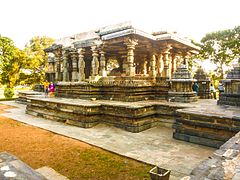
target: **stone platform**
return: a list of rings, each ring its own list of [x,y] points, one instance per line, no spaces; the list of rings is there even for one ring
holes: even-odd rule
[[[19,91],[18,94],[18,99],[17,97],[16,102],[22,103],[25,104],[27,103],[27,97],[32,96],[42,95],[44,93],[42,93],[35,91],[30,90],[28,91]]]
[[[213,147],[218,148],[223,144],[230,138],[240,131],[240,108],[231,106],[224,106],[216,105],[216,101],[210,99],[206,100],[199,101],[195,107],[183,109],[176,110],[177,117],[174,126],[175,131],[172,136],[177,139],[191,142],[204,145]]]
[[[157,126],[164,126],[173,127],[174,129],[173,137],[177,139],[212,147],[218,148],[231,137],[240,131],[240,110],[238,107],[226,106],[218,106],[216,100],[211,99],[185,104],[187,103],[182,103],[162,101],[158,100],[152,101],[151,100],[134,102],[127,102],[104,100],[87,100],[63,98],[45,98],[44,96],[28,97],[29,102],[26,109],[26,113],[36,116],[42,117],[56,121],[60,121],[68,124],[86,128],[90,128],[101,123],[109,124],[128,131],[136,133]]]
[[[229,105],[236,106],[240,107],[240,94],[230,94],[224,93],[220,95],[218,103],[220,105]],[[240,85],[240,80],[239,83]]]
[[[126,130],[132,132],[139,132],[150,128],[155,126],[160,125],[171,127],[174,122],[177,109],[185,108],[189,106],[186,104],[179,104],[177,105],[173,103],[164,101],[147,101],[131,102],[127,102],[104,100],[93,100],[95,101],[78,99],[60,98],[46,98],[43,96],[41,97],[29,97],[28,100],[29,102],[26,109],[26,113],[33,115],[38,116],[57,121],[65,122],[65,123],[82,127],[87,128],[93,127],[97,124],[102,123],[110,124],[115,126]]]
[[[73,98],[88,99],[94,98],[104,100],[111,100],[131,102],[140,101],[147,99],[167,99],[168,94],[169,84],[165,78],[158,77],[154,80],[150,77],[145,77],[141,76],[137,77],[119,77],[112,76],[108,77],[101,77],[98,81],[80,82],[56,82],[56,91],[55,95],[58,97],[69,98]]]
[[[240,166],[240,132],[233,137],[229,140],[217,150],[216,150],[214,154],[207,159],[203,161],[195,168],[192,171],[188,177],[182,178],[182,180],[196,180],[217,179],[226,179],[239,180],[240,178],[240,170],[239,172]]]

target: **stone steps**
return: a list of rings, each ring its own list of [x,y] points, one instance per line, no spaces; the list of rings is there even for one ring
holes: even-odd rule
[[[240,178],[240,170],[239,172],[240,164],[240,132],[233,137],[229,140],[217,150],[216,150],[214,154],[207,159],[201,162],[198,166],[193,169],[190,175],[190,176],[182,178],[181,180],[187,179],[191,180],[195,180],[216,179],[226,179],[239,180]]]
[[[138,132],[160,125],[171,127],[174,121],[176,114],[176,109],[183,108],[182,106],[178,107],[167,104],[147,103],[130,103],[111,101],[93,101],[81,100],[58,98],[43,98],[29,98],[29,103],[27,104],[26,113],[36,116],[44,117],[45,118],[56,121],[60,121],[69,124],[85,128],[89,128],[94,126],[99,123],[103,123],[113,125],[131,132]]]
[[[211,113],[207,113],[203,114],[198,112],[199,113],[186,109],[182,111],[177,111],[178,117],[173,127],[175,130],[173,136],[175,139],[182,140],[194,143],[208,146],[218,148],[225,142],[235,134],[240,131],[239,119],[233,117],[227,116],[221,116],[217,114]]]
[[[60,174],[53,169],[49,167],[45,166],[40,168],[39,168],[35,170],[37,172],[44,176],[47,180],[69,180],[68,178]]]

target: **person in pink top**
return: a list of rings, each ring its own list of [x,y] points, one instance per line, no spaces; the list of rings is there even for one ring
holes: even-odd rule
[[[50,96],[54,96],[55,86],[52,82],[49,84],[49,88]]]

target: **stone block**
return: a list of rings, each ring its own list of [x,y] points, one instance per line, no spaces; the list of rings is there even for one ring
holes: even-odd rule
[[[27,165],[14,156],[8,153],[4,152],[3,152],[1,153],[0,154],[0,179],[2,180],[6,180],[10,179],[19,180],[27,179],[36,180],[47,180],[46,178],[39,173],[37,172]]]

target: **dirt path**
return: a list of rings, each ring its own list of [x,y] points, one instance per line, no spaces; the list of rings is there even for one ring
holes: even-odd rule
[[[49,166],[70,179],[76,180],[87,179],[148,179],[149,177],[148,172],[152,167],[117,155],[89,145],[85,143],[62,136],[34,127],[21,123],[15,121],[1,116],[1,114],[5,109],[12,108],[12,106],[0,105],[0,152],[5,151],[13,154],[26,163],[35,169],[45,166]]]

